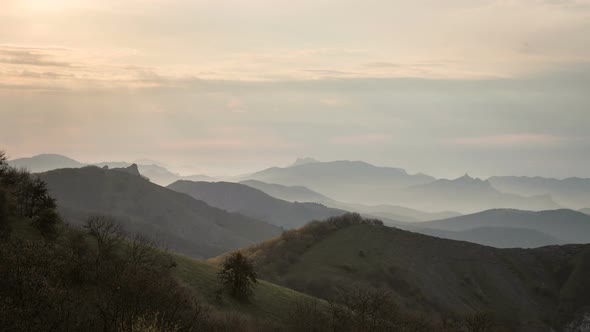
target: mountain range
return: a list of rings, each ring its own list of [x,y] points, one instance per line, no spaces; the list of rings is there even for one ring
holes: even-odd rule
[[[321,193],[339,201],[372,204],[390,203],[392,194],[398,190],[409,186],[427,183],[436,180],[432,177],[424,174],[408,174],[404,169],[387,167],[379,167],[360,161],[334,161],[330,162],[317,162],[305,163],[283,168],[275,167],[244,176],[239,180],[256,180],[264,182],[292,186],[304,186],[310,189]]]
[[[239,183],[261,190],[271,196],[281,199],[294,202],[316,202],[330,207],[344,210],[357,212],[373,216],[401,222],[408,222],[427,221],[447,218],[462,215],[459,213],[450,211],[434,212],[425,212],[400,206],[388,205],[384,204],[380,205],[367,205],[352,203],[339,202],[303,186],[289,186],[267,183],[255,180],[246,180]]]
[[[549,195],[531,196],[521,196],[514,194],[509,194],[501,192],[492,186],[489,181],[473,178],[467,174],[454,180],[440,179],[426,184],[409,187],[398,195],[397,198],[401,205],[417,209],[428,211],[435,211],[448,209],[459,211],[465,213],[471,213],[494,208],[514,208],[526,210],[543,210],[560,208],[560,206],[553,201]]]
[[[117,168],[126,168],[132,166],[132,163],[124,162],[103,162],[91,164],[82,163],[65,156],[57,154],[42,154],[27,158],[21,158],[8,161],[8,164],[15,167],[28,169],[31,173],[37,173],[64,168],[78,168],[92,165],[100,167]],[[154,163],[152,164],[138,164],[137,166],[140,173],[154,183],[164,186],[181,179],[196,181],[217,181],[213,178],[205,175],[197,175],[183,176],[172,172],[160,165]]]
[[[573,177],[562,179],[535,177],[499,176],[489,177],[488,180],[494,187],[503,192],[529,196],[536,195],[549,195],[559,204],[565,207],[575,209],[586,208],[590,203],[590,179]]]
[[[507,230],[498,234],[498,241],[506,241],[503,236],[512,236],[513,229],[520,231],[523,229],[531,230],[542,233],[558,241],[546,244],[575,243],[590,243],[590,216],[576,211],[564,209],[543,211],[525,211],[509,209],[494,209],[472,214],[445,219],[413,224],[416,227],[455,232],[472,231],[481,228],[499,228]],[[526,241],[526,237],[522,237],[521,242]]]
[[[314,161],[283,168],[275,167],[246,176],[242,181],[251,180],[250,185],[262,188],[261,182],[295,188],[282,188],[265,186],[264,190],[289,198],[307,196],[314,201],[321,200],[322,203],[339,208],[345,208],[346,204],[329,205],[339,202],[352,202],[358,204],[356,208],[362,209],[363,205],[399,206],[427,212],[456,211],[463,213],[470,213],[493,208],[514,208],[532,210],[556,209],[561,207],[547,194],[528,196],[501,192],[492,185],[490,181],[473,178],[467,175],[454,179],[438,179],[422,174],[411,175],[399,168],[378,167],[362,162],[345,161],[325,162]],[[378,213],[382,217],[403,219],[404,213],[390,209],[379,211],[369,208],[364,210]],[[309,193],[301,188],[302,186],[331,199]]]
[[[302,226],[311,220],[319,220],[346,213],[346,211],[329,208],[321,204],[306,202],[302,203],[285,201],[273,197],[257,189],[239,183],[221,182],[197,182],[182,180],[169,185],[170,189],[187,194],[210,205],[232,212],[243,214],[284,228],[293,228]]]
[[[59,169],[39,174],[41,179],[45,181],[53,197],[56,198],[59,210],[66,222],[76,225],[82,225],[88,216],[96,214],[105,214],[116,218],[131,233],[136,232],[156,240],[173,250],[199,258],[204,258],[213,256],[279,235],[282,231],[279,227],[239,214],[231,213],[208,205],[187,195],[154,184],[135,174],[133,169],[127,171],[103,169],[91,166],[81,168]]]
[[[231,179],[237,181],[259,181],[247,183],[251,186],[262,190],[277,198],[293,201],[311,201],[346,210],[356,209],[388,219],[407,221],[420,221],[437,219],[437,216],[410,216],[403,208],[429,213],[449,212],[448,217],[461,213],[471,213],[494,208],[509,208],[539,211],[565,207],[575,209],[586,208],[590,203],[590,179],[575,178],[557,179],[534,177],[492,177],[486,180],[474,178],[467,175],[454,179],[438,179],[421,173],[411,174],[400,168],[380,167],[359,161],[339,161],[323,162],[310,158],[300,158],[288,167],[275,167]],[[81,167],[86,165],[69,158],[58,155],[40,155],[29,158],[23,158],[10,161],[11,165],[27,168],[34,172],[42,172],[50,169],[61,168]],[[174,173],[159,165],[138,165],[139,172],[153,182],[162,185],[167,185],[178,180],[203,181],[216,181],[216,179],[204,175],[184,176]],[[96,165],[121,168],[132,165],[125,162],[105,162]],[[289,193],[285,193],[283,188],[269,188],[270,184],[289,187]],[[261,182],[268,184],[263,190]],[[382,211],[372,208],[378,205]]]

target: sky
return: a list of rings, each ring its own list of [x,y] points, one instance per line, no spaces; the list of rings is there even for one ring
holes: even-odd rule
[[[321,160],[362,160],[381,166],[399,167],[440,177],[512,175],[590,178],[590,0],[380,0],[297,0],[194,0],[0,0],[0,148],[14,158],[44,153],[60,153],[85,162],[132,160],[149,157],[183,173],[238,174],[291,163],[295,158],[309,156]]]

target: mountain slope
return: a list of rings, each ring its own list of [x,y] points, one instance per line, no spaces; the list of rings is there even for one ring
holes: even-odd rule
[[[275,167],[245,176],[240,180],[254,180],[291,186],[295,185],[308,187],[312,190],[320,192],[336,200],[373,204],[389,203],[391,194],[404,187],[432,182],[435,178],[422,174],[409,175],[404,169],[385,167],[377,167],[361,161],[334,161],[330,162],[320,162],[310,163],[284,168]]]
[[[467,213],[479,211],[494,208],[516,208],[526,210],[539,210],[556,209],[560,207],[547,196],[541,196],[527,197],[503,193],[497,190],[488,182],[465,175],[465,176],[452,180],[442,179],[426,184],[408,188],[399,199],[401,205],[423,210],[432,211],[449,209]]]
[[[451,231],[461,231],[483,227],[524,228],[538,231],[553,237],[565,243],[590,243],[590,216],[579,212],[565,209],[534,212],[508,209],[494,209],[472,214],[441,220],[419,223],[419,227]]]
[[[295,202],[316,202],[333,208],[362,213],[378,217],[404,222],[428,221],[458,216],[462,214],[450,211],[436,212],[429,213],[399,206],[387,205],[374,205],[374,206],[350,203],[339,202],[303,186],[288,186],[276,184],[272,184],[254,180],[247,180],[239,183],[261,190],[271,196],[284,200]]]
[[[590,215],[590,208],[582,208],[584,209],[580,209],[579,212],[584,213]]]
[[[25,168],[31,172],[35,173],[40,172],[44,172],[50,170],[61,168],[74,168],[83,167],[84,164],[72,159],[62,155],[56,154],[42,154],[27,158],[21,158],[8,161],[8,165],[19,168]]]
[[[75,169],[61,169],[40,174],[41,179],[47,183],[51,193],[57,200],[59,209],[69,223],[81,225],[89,214],[109,214],[119,219],[128,231],[143,234],[162,242],[174,250],[196,257],[209,257],[272,237],[281,233],[279,228],[263,222],[237,214],[232,214],[210,206],[189,196],[156,185],[140,177],[121,171],[101,169],[96,167],[86,167]]]
[[[480,227],[459,231],[450,231],[434,229],[407,227],[408,230],[431,236],[454,240],[463,241],[499,248],[536,248],[544,246],[565,244],[565,242],[554,237],[533,229],[519,228],[495,227]]]
[[[238,183],[260,190],[273,197],[292,202],[314,202],[324,204],[327,202],[332,202],[334,201],[330,198],[303,186],[289,186],[277,184],[267,183],[255,180],[245,180]]]
[[[348,216],[308,225],[301,229],[287,232],[280,237],[242,250],[243,253],[255,260],[263,279],[321,297],[330,298],[354,285],[388,289],[393,292],[402,306],[420,312],[451,313],[468,313],[480,310],[491,310],[504,322],[534,331],[547,331],[549,324],[557,325],[573,313],[590,304],[590,278],[579,278],[590,273],[590,245],[555,246],[536,249],[497,249],[464,242],[441,239],[360,221],[358,216]]]
[[[590,179],[572,177],[564,179],[560,179],[537,177],[499,176],[489,177],[488,181],[496,188],[501,191],[514,194],[530,196],[535,195],[549,195],[559,204],[566,207],[574,209],[584,208],[590,205]]]
[[[301,226],[312,220],[323,219],[332,216],[340,215],[345,213],[345,211],[328,208],[320,204],[312,203],[294,203],[285,201],[272,197],[261,191],[242,184],[225,182],[204,182],[178,181],[168,186],[170,189],[190,195],[211,205],[231,212],[235,212],[250,216],[284,228],[292,228]]]

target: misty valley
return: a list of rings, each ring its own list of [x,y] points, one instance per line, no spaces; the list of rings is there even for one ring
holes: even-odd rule
[[[412,175],[403,170],[353,161],[322,162],[308,158],[285,167],[274,167],[242,176],[224,178],[180,176],[162,166],[109,162],[86,164],[61,155],[40,155],[29,158],[9,160],[3,156],[0,171],[0,215],[2,219],[1,292],[4,300],[0,323],[6,330],[231,331],[582,331],[588,325],[590,293],[590,219],[579,193],[590,193],[590,180],[510,177],[439,179],[426,175]],[[373,187],[380,195],[368,195]]]

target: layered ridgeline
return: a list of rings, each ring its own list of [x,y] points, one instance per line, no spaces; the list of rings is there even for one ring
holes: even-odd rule
[[[102,162],[94,164],[89,164],[83,163],[62,155],[56,154],[42,154],[27,158],[21,158],[8,161],[9,166],[26,169],[33,173],[39,173],[64,168],[79,168],[92,165],[100,167],[115,168],[126,168],[132,166],[132,163],[124,162]],[[155,183],[165,186],[175,181],[182,179],[197,181],[215,181],[214,178],[204,175],[196,175],[184,176],[170,171],[164,167],[153,162],[148,161],[138,162],[137,168],[141,174]],[[151,162],[146,164],[145,162]]]
[[[252,217],[285,228],[293,228],[302,226],[312,220],[323,219],[343,214],[347,211],[329,208],[317,203],[304,203],[290,202],[275,198],[257,189],[239,183],[221,182],[205,182],[177,181],[167,187],[173,190],[187,194],[210,205],[218,208]]]
[[[527,247],[527,243],[531,241],[547,241],[539,243],[541,245],[562,244],[590,243],[590,216],[576,211],[564,209],[543,211],[526,211],[507,209],[494,209],[473,214],[440,220],[418,223],[412,226],[444,231],[439,233],[432,231],[428,234],[440,236],[452,234],[478,233],[490,241],[489,245],[512,242],[512,247]],[[539,245],[528,245],[532,247]]]
[[[109,170],[91,166],[82,168],[53,170],[39,175],[47,183],[51,193],[57,200],[59,210],[67,222],[81,225],[90,214],[107,214],[117,218],[128,231],[140,233],[157,240],[171,249],[196,257],[210,257],[237,248],[250,245],[254,243],[280,234],[280,228],[258,220],[238,214],[230,213],[208,205],[187,195],[156,185],[139,176],[133,174],[135,169],[123,170]]]
[[[473,178],[466,174],[459,178],[450,180],[444,179],[440,179],[427,184],[410,187],[396,197],[401,205],[428,211],[436,211],[448,209],[455,210],[466,213],[471,213],[494,208],[514,208],[526,210],[543,210],[560,208],[560,206],[553,201],[549,195],[531,196],[522,196],[514,194],[510,194],[502,192],[493,187],[489,181]]]
[[[352,203],[346,203],[337,201],[315,191],[303,186],[288,186],[284,185],[267,183],[255,180],[245,180],[240,183],[260,190],[276,198],[293,202],[314,202],[323,204],[330,207],[350,211],[354,211],[374,216],[402,222],[408,222],[427,221],[453,217],[461,215],[460,213],[450,211],[434,212],[425,212],[400,206],[388,205],[384,204],[378,205],[367,205]]]
[[[553,246],[536,249],[497,249],[464,242],[441,239],[383,226],[378,223],[353,214],[310,224],[300,229],[286,232],[281,237],[240,250],[255,261],[261,278],[329,300],[352,285],[386,289],[394,293],[399,304],[406,309],[429,314],[467,313],[477,311],[491,311],[505,325],[528,331],[548,331],[551,326],[558,327],[590,307],[590,245]],[[211,262],[220,262],[218,257]]]
[[[379,167],[360,161],[333,161],[331,162],[319,162],[297,163],[292,166],[283,168],[277,167],[271,168],[245,176],[240,180],[256,180],[264,182],[292,186],[304,186],[319,192],[339,201],[363,203],[390,203],[389,197],[398,190],[409,186],[428,183],[436,179],[425,174],[409,174],[403,169],[387,167]]]
[[[538,177],[494,176],[487,180],[496,188],[504,192],[527,196],[538,195],[549,195],[559,204],[565,207],[574,209],[587,208],[590,204],[590,179],[573,177],[561,179]]]
[[[329,197],[338,202],[353,202],[359,204],[372,206],[377,205],[386,206],[403,207],[426,212],[453,211],[464,213],[470,213],[493,208],[514,208],[530,210],[543,210],[561,208],[547,193],[536,195],[521,195],[503,192],[494,187],[489,181],[472,178],[467,175],[456,179],[438,179],[422,174],[408,174],[404,169],[385,167],[379,167],[358,161],[335,161],[333,162],[321,162],[297,163],[292,166],[282,168],[274,167],[242,177],[241,181],[256,180],[251,185],[261,187],[260,182],[289,186],[303,186]],[[395,219],[396,211],[389,211],[387,217]],[[279,189],[267,187],[267,190],[280,194]],[[300,190],[300,194],[310,195]],[[324,199],[316,196],[315,199]]]

